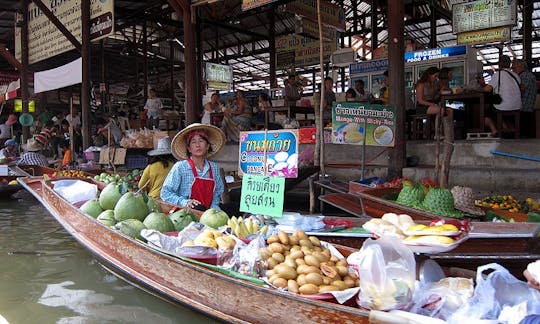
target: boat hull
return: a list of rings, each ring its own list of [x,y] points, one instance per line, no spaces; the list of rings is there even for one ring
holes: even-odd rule
[[[309,299],[277,290],[259,286],[253,283],[237,279],[152,249],[144,243],[132,239],[118,231],[105,226],[81,212],[55,192],[50,182],[43,180],[41,191],[38,187],[39,183],[30,178],[29,182],[21,181],[36,197],[40,197],[43,204],[67,231],[109,269],[126,280],[171,302],[187,306],[225,322],[239,322],[262,323],[272,321],[283,323],[304,323],[313,322],[344,323],[368,323],[369,314],[357,308]]]

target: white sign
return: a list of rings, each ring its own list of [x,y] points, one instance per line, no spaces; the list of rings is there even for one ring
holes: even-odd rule
[[[40,61],[74,49],[74,46],[34,3],[30,3],[28,7],[28,35],[29,63],[32,64]],[[114,0],[91,0],[90,9],[90,29],[92,41],[106,37],[114,33]],[[81,0],[64,0],[62,1],[47,1],[43,2],[74,37],[81,42],[82,38],[81,17]],[[20,29],[18,26],[15,30],[15,54],[17,59],[21,60],[21,40]]]
[[[482,0],[456,4],[452,5],[453,21],[453,32],[458,33],[481,30],[496,27],[515,25],[517,17],[516,0]]]
[[[231,66],[211,63],[206,63],[206,81],[212,81],[226,83],[233,83],[233,70]]]

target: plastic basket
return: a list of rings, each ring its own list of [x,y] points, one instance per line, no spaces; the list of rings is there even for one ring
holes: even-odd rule
[[[143,169],[147,166],[148,162],[148,157],[140,155],[129,155],[127,156],[126,157],[126,168],[129,169]]]

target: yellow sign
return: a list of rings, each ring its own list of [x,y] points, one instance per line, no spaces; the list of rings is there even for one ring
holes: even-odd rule
[[[489,29],[459,33],[457,36],[457,42],[459,45],[474,44],[478,44],[489,43],[494,42],[507,41],[511,39],[511,30],[510,26],[504,26],[506,27],[501,27]]]
[[[274,2],[278,1],[276,0],[242,0],[242,4],[241,7],[242,11],[246,11],[260,6]]]
[[[28,5],[28,37],[29,63],[32,64],[40,61],[74,49],[73,45],[62,33],[45,15],[33,2]],[[91,40],[98,40],[114,33],[114,0],[91,0],[90,9],[90,24]],[[43,2],[49,9],[75,38],[81,42],[82,37],[81,18],[81,0],[64,0],[62,1],[45,1]],[[15,29],[15,55],[21,61],[21,43],[20,26]]]
[[[276,53],[294,51],[295,67],[304,67],[319,64],[319,40],[304,36],[290,34],[276,38]],[[330,41],[325,41],[323,44],[323,62],[329,62],[331,54],[337,50],[337,39]],[[278,68],[281,68],[278,61]]]
[[[14,102],[14,112],[22,112],[22,99],[15,99]],[[28,104],[28,112],[33,113],[35,112],[35,102],[34,100],[30,100]]]
[[[345,22],[345,13],[343,8],[329,2],[321,0],[320,3],[321,22],[326,25],[331,26],[340,31],[345,31],[346,27]],[[300,16],[305,17],[314,21],[318,21],[317,1],[309,0],[295,0],[297,1],[290,2],[285,5],[285,11],[296,14]]]

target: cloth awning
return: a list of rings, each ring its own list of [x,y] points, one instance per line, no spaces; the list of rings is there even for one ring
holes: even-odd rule
[[[80,58],[67,64],[53,69],[34,73],[34,93],[38,93],[57,89],[76,84],[82,83],[82,58]]]

